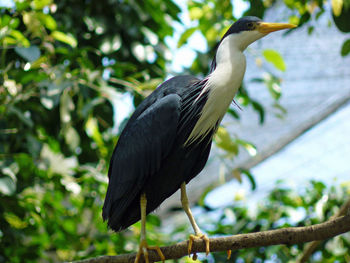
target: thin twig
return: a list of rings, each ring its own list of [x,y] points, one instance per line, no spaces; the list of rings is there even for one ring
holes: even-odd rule
[[[232,250],[237,250],[245,248],[249,248],[285,244],[296,244],[318,240],[324,240],[350,231],[350,214],[336,218],[326,222],[310,226],[300,227],[293,227],[267,231],[223,237],[213,238],[210,239],[210,251],[214,252]],[[135,253],[112,256],[101,256],[96,258],[92,258],[80,261],[75,261],[75,263],[120,263],[133,262],[137,253]],[[167,247],[160,247],[166,259],[176,259],[187,255],[187,250],[188,242],[184,241]],[[193,244],[192,251],[197,253],[200,252],[205,252],[205,244],[200,240],[195,240]],[[149,258],[150,262],[160,261],[160,259],[157,253],[151,250],[149,252]]]

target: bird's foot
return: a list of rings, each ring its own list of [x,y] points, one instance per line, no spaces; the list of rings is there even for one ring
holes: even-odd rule
[[[134,263],[139,263],[140,257],[141,259],[141,254],[143,254],[145,262],[148,263],[149,263],[148,255],[148,250],[156,250],[160,258],[163,263],[165,262],[165,258],[162,252],[159,247],[160,246],[150,246],[148,245],[146,240],[142,240],[140,243],[138,252],[135,258],[135,259]]]
[[[192,233],[189,237],[188,251],[188,255],[190,256],[192,248],[193,241],[196,239],[201,239],[205,242],[206,250],[206,255],[207,257],[210,251],[209,246],[209,239],[205,234],[199,233],[200,234],[192,235]],[[196,260],[197,256],[195,252],[193,255],[193,260]]]

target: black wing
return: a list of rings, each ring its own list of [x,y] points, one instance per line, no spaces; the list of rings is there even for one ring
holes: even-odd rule
[[[162,161],[169,153],[176,138],[177,129],[180,116],[180,110],[181,97],[176,94],[169,94],[155,100],[151,99],[152,104],[136,117],[132,117],[122,133],[112,156],[109,171],[109,183],[104,205],[103,210],[103,216],[104,220],[108,219],[108,225],[113,229],[117,231],[125,227],[121,225],[119,221],[128,206],[142,190],[144,184],[148,177],[156,172],[160,167]]]

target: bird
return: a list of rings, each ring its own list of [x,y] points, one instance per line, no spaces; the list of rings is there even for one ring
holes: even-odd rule
[[[141,102],[129,119],[120,135],[110,161],[108,173],[109,182],[102,211],[103,220],[107,222],[108,227],[117,232],[124,230],[141,219],[141,228],[139,248],[134,262],[139,262],[143,253],[144,260],[148,262],[148,249],[154,249],[164,263],[165,258],[159,247],[152,247],[147,244],[146,237],[146,215],[155,210],[166,199],[180,189],[182,206],[194,230],[194,235],[189,236],[188,253],[191,253],[192,244],[195,239],[202,239],[205,243],[207,256],[210,250],[208,237],[201,232],[191,212],[186,191],[186,186],[204,167],[208,159],[213,137],[219,125],[242,83],[246,68],[246,59],[243,52],[250,44],[272,32],[284,29],[293,29],[296,25],[285,23],[269,23],[251,15],[239,19],[229,27],[217,46],[216,53],[212,61],[209,74],[202,79],[189,75],[182,75],[173,77],[159,85],[152,93]]]

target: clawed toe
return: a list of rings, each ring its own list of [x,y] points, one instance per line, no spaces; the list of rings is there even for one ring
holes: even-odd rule
[[[149,246],[146,241],[147,240],[142,240],[140,243],[138,252],[135,259],[134,263],[139,263],[140,258],[142,253],[144,257],[146,263],[149,263],[148,252],[149,248],[151,250],[156,250],[160,258],[163,263],[165,262],[165,258],[162,252],[159,247],[160,246]]]
[[[188,255],[190,256],[192,248],[193,242],[196,239],[201,239],[205,242],[206,250],[206,255],[208,255],[210,251],[209,244],[209,238],[204,234],[200,234],[202,233],[195,235],[190,235],[189,238],[188,251]],[[196,253],[194,253],[193,257],[194,261],[197,257]]]

